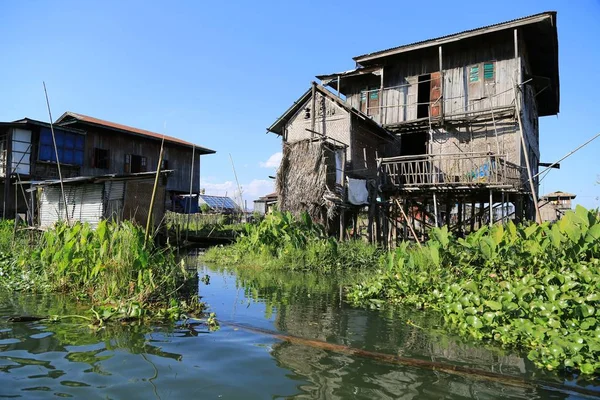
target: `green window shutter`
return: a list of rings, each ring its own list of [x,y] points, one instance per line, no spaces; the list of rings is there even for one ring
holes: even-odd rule
[[[479,81],[479,65],[470,67],[469,74],[469,82],[475,82]]]
[[[494,80],[494,63],[492,62],[488,63],[484,63],[484,80],[489,81]]]

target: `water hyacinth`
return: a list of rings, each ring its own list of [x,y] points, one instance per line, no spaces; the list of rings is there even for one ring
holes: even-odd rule
[[[479,340],[488,340],[526,349],[529,358],[537,365],[548,369],[575,368],[586,374],[600,370],[600,252],[600,221],[596,213],[579,207],[573,212],[569,212],[556,224],[497,225],[491,228],[486,227],[463,238],[455,238],[445,227],[432,230],[429,241],[421,249],[405,244],[389,254],[379,273],[352,288],[348,299],[358,304],[383,299],[388,301],[434,309],[442,312],[449,328]]]

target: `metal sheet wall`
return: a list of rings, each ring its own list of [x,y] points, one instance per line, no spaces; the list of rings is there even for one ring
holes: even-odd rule
[[[91,226],[95,227],[102,217],[103,213],[103,184],[86,184],[82,185],[64,185],[68,215],[70,220],[75,221],[88,222]],[[40,200],[40,226],[44,228],[52,226],[57,222],[65,219],[65,210],[63,204],[61,191],[59,186],[49,186],[42,189]]]

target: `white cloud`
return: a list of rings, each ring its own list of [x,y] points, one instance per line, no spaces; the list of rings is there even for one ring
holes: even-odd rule
[[[274,190],[274,180],[267,180],[255,179],[248,183],[240,183],[242,194],[242,199],[247,202],[248,208],[253,208],[253,201],[260,197],[273,192]],[[234,181],[227,181],[218,183],[202,180],[201,184],[201,188],[205,190],[205,194],[219,196],[227,196],[233,199],[236,203],[240,203],[239,189]]]
[[[282,152],[276,152],[270,156],[266,162],[261,162],[259,163],[260,167],[265,168],[278,168],[281,162],[282,158]]]

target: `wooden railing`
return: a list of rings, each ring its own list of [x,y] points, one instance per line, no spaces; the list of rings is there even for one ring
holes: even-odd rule
[[[456,154],[404,156],[380,159],[380,177],[384,186],[405,187],[434,186],[509,186],[519,189],[522,185],[522,174],[521,167],[505,160],[507,156],[484,153],[456,153]]]

